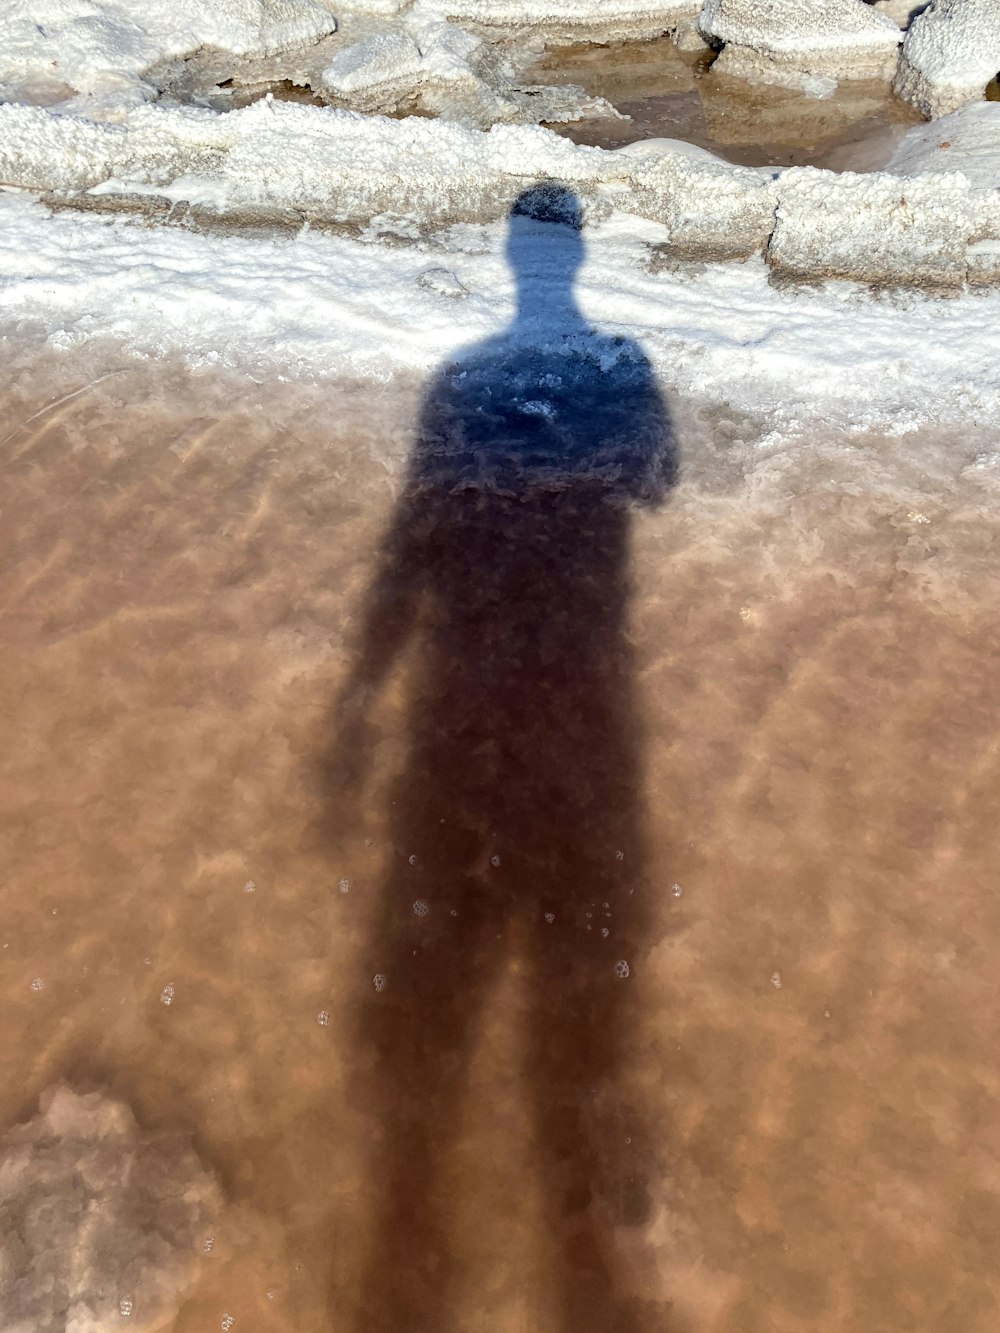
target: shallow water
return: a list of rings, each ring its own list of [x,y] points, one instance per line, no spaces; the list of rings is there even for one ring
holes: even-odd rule
[[[781,444],[750,419],[669,401],[680,474],[660,504],[540,526],[527,510],[516,572],[489,533],[427,509],[443,543],[437,609],[394,644],[381,686],[347,710],[368,625],[391,633],[381,569],[400,517],[423,386],[269,385],[100,351],[59,354],[8,347],[0,429],[6,561],[0,574],[0,689],[8,733],[1,757],[3,1126],[30,1117],[42,1089],[59,1080],[124,1096],[144,1127],[187,1130],[229,1201],[174,1333],[233,1325],[263,1331],[464,1328],[731,1332],[996,1328],[998,997],[995,802],[998,773],[994,521],[1000,465],[996,431],[836,438],[816,426]],[[452,696],[426,668],[458,643],[482,666],[487,650],[457,629],[485,606],[524,664],[540,653],[549,695],[522,699],[508,716],[521,787],[481,750],[486,798],[466,799],[473,763],[417,777],[414,755],[446,752],[462,726],[499,745],[504,728],[475,729],[475,682],[452,661]],[[572,858],[563,884],[534,848],[536,874],[562,897],[543,904],[516,872],[522,850],[506,822]],[[482,816],[418,848],[406,841],[443,792]],[[568,805],[531,806],[531,792],[553,792],[558,763]],[[618,713],[596,708],[616,680]]]
[[[839,171],[869,171],[883,168],[908,128],[923,121],[918,113],[894,96],[887,81],[843,81],[829,98],[810,97],[799,91],[745,82],[716,72],[705,57],[680,52],[666,37],[658,41],[605,47],[585,46],[551,49],[527,76],[540,82],[581,84],[590,94],[606,97],[629,121],[601,121],[550,127],[580,143],[612,148],[647,138],[675,138],[701,146],[732,162],[750,166],[812,165]]]

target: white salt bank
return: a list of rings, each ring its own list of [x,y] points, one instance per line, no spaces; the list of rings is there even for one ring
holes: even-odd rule
[[[172,0],[168,6],[109,0],[7,0],[0,8],[0,101],[23,101],[49,105],[70,101],[80,110],[106,111],[156,98],[155,78],[148,77],[158,65],[188,56],[204,46],[237,55],[270,53],[315,41],[337,29],[331,11],[313,0],[214,0],[208,5],[195,0]]]

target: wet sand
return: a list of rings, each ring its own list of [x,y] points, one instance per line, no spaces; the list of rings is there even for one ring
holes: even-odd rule
[[[607,845],[608,862],[568,887],[551,923],[521,910],[500,924],[484,973],[481,942],[464,955],[445,918],[459,866],[482,887],[517,859],[484,825],[480,860],[443,842],[426,918],[386,893],[410,864],[395,808],[420,714],[419,637],[394,660],[352,749],[338,705],[354,670],[380,548],[400,502],[422,386],[270,385],[104,353],[21,352],[8,344],[0,425],[4,542],[0,688],[7,735],[0,762],[3,1127],[31,1116],[41,1090],[60,1080],[127,1099],[143,1127],[187,1130],[228,1201],[175,1333],[215,1328],[348,1333],[377,1326],[371,1265],[394,1134],[433,1105],[433,1163],[413,1162],[412,1236],[394,1232],[397,1272],[412,1277],[415,1328],[432,1309],[439,1329],[561,1330],[567,1277],[597,1297],[577,1328],[710,1333],[996,1329],[1000,1173],[995,795],[1000,768],[993,536],[1000,464],[995,431],[833,438],[817,428],[776,446],[754,420],[671,402],[681,474],[662,504],[634,513],[617,600],[632,692],[616,733],[629,735],[631,846]],[[411,1022],[401,995],[402,931],[438,954],[439,1001],[454,1015],[470,1000],[460,1049],[432,1016],[421,1089],[385,1074],[376,1032],[386,1013]],[[560,1069],[557,1121],[587,1182],[569,1189],[537,1093],[537,1041],[547,1026]],[[578,1001],[599,1019],[606,995],[615,1003],[615,1055],[570,1012]],[[576,561],[574,587],[586,586],[584,540],[550,558]],[[593,893],[613,876],[634,910]],[[468,579],[489,581],[471,551]]]

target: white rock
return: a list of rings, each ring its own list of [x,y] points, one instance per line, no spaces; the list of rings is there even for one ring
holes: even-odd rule
[[[695,27],[701,0],[419,0],[420,5],[459,22],[472,23],[480,27],[523,29],[529,27],[544,29],[547,33],[592,36],[602,35],[619,40],[669,33],[676,35],[687,33]]]
[[[982,100],[987,85],[1000,71],[1000,0],[935,0],[934,4],[914,20],[906,36],[894,86],[897,93],[930,118],[945,115],[971,102]]]
[[[174,1136],[141,1132],[128,1106],[96,1093],[81,1096],[61,1086],[42,1095],[40,1115],[8,1131],[0,1145],[0,1333],[117,1333],[126,1317],[130,1331],[152,1329],[177,1309],[194,1277],[205,1222],[221,1203],[217,1185],[187,1144]]]
[[[146,77],[155,66],[209,46],[236,55],[273,52],[315,41],[337,28],[329,9],[312,0],[184,0],[159,5],[153,0],[5,0],[0,7],[0,100],[54,103],[80,95],[81,110],[95,100],[99,109],[137,103],[155,97],[156,90]]]
[[[795,168],[784,171],[777,185],[779,200],[775,230],[768,249],[768,260],[776,274],[813,280],[824,277],[847,279],[877,285],[915,284],[936,292],[961,289],[966,279],[966,248],[981,213],[967,180],[957,175],[902,179],[881,172],[867,176],[826,172],[811,168]]]
[[[724,73],[765,82],[803,87],[803,79],[818,76],[838,79],[861,78],[891,78],[895,70],[901,33],[895,21],[859,0],[823,0],[822,4],[793,0],[771,0],[765,5],[756,0],[706,0],[699,23],[706,37],[725,46],[715,68]]]
[[[418,6],[407,16],[400,28],[368,37],[338,53],[320,77],[320,85],[331,100],[355,110],[389,113],[409,110],[481,128],[497,123],[527,123],[618,116],[611,104],[572,86],[519,88],[498,47]]]
[[[377,96],[386,87],[409,86],[423,77],[423,58],[415,41],[402,31],[373,35],[339,52],[321,76],[322,87],[345,98],[358,93],[373,93]]]
[[[886,168],[886,172],[903,177],[940,177],[940,173],[947,172],[965,179],[973,192],[969,198],[978,205],[972,226],[966,219],[963,231],[968,243],[966,253],[966,278],[973,285],[993,285],[1000,282],[1000,104],[983,102],[971,105],[927,125],[916,126],[908,132]]]

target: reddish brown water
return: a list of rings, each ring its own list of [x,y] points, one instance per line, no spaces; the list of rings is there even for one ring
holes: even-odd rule
[[[995,1330],[1000,1176],[995,793],[1000,772],[993,536],[996,442],[970,435],[832,439],[818,432],[765,448],[752,421],[672,404],[681,478],[660,505],[608,518],[586,508],[549,529],[522,513],[515,572],[489,533],[429,507],[427,530],[469,538],[444,550],[436,603],[395,640],[384,578],[387,536],[398,530],[419,391],[270,385],[96,358],[9,359],[3,407],[2,749],[2,1125],[29,1117],[43,1088],[59,1080],[124,1096],[145,1126],[187,1129],[229,1200],[197,1286],[170,1326],[178,1333],[215,1329],[228,1311],[238,1332],[453,1329],[737,1332]],[[502,723],[475,715],[477,681],[462,664],[492,660],[461,619],[493,589],[507,592],[489,622],[510,632],[495,650],[540,667],[549,694],[511,699]],[[357,693],[367,624],[386,664],[380,687]],[[430,805],[464,808],[459,824],[430,839]],[[522,781],[490,756],[506,732]],[[537,840],[527,879],[511,829]],[[434,753],[452,762],[423,772],[414,757]],[[58,404],[109,366],[121,372]]]

